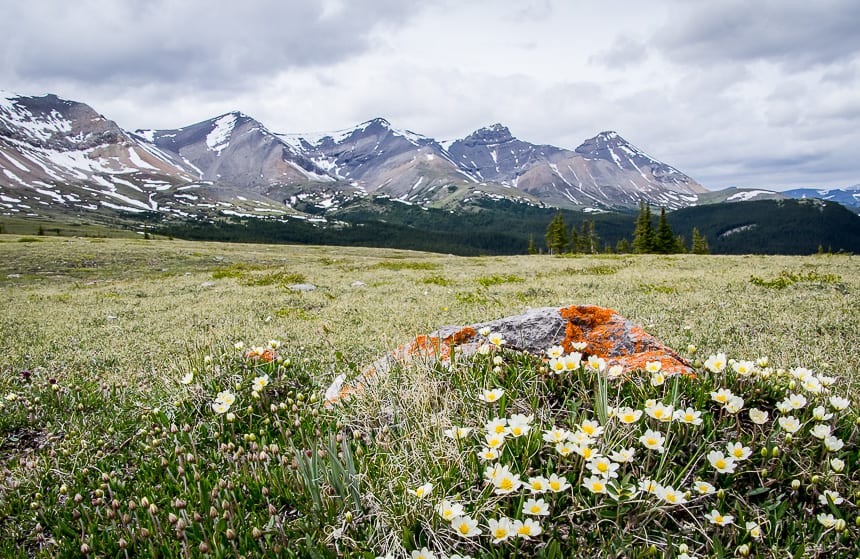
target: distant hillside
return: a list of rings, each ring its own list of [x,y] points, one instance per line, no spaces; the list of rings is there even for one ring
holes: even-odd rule
[[[701,233],[707,237],[712,253],[727,254],[813,254],[821,247],[826,251],[860,253],[860,218],[840,204],[811,200],[765,200],[711,205],[681,209],[670,214],[668,220],[674,231],[685,236],[689,240],[693,226],[697,227]]]

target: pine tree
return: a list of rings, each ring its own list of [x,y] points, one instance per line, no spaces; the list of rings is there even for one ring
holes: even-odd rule
[[[531,255],[537,254],[537,249],[535,245],[534,236],[530,234],[529,238],[529,242],[527,250],[528,254]]]
[[[616,244],[615,252],[619,254],[627,254],[631,252],[631,247],[629,241],[625,238],[621,238]]]
[[[641,254],[653,252],[655,243],[655,234],[651,218],[651,213],[650,206],[644,202],[640,202],[639,207],[639,212],[634,233],[633,248],[633,253]]]
[[[547,228],[545,236],[546,245],[550,252],[559,254],[562,253],[568,244],[568,239],[567,228],[562,213],[558,212]]]
[[[700,234],[699,230],[694,226],[692,233],[692,245],[691,252],[694,254],[709,254],[710,250],[706,238]]]
[[[685,239],[682,235],[678,235],[675,240],[675,248],[674,252],[681,254],[687,253],[687,249]]]
[[[581,252],[581,240],[575,224],[571,226],[569,244],[570,252],[575,254]]]
[[[580,242],[581,252],[588,254],[595,254],[599,253],[599,248],[600,240],[596,232],[595,223],[592,221],[584,220],[581,227]]]
[[[674,253],[676,244],[675,240],[675,236],[670,227],[666,218],[666,214],[665,207],[662,206],[654,244],[653,251],[659,254],[669,254]]]

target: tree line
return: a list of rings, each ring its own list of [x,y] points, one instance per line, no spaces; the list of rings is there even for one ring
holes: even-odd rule
[[[601,250],[601,241],[596,231],[594,221],[584,220],[578,229],[575,224],[568,230],[562,213],[558,212],[547,227],[545,235],[546,248],[552,254],[573,253],[587,254],[610,253],[659,254],[671,254],[691,252],[695,254],[708,254],[710,251],[707,240],[695,226],[692,231],[692,243],[689,249],[683,236],[675,235],[667,221],[665,208],[661,208],[658,224],[654,227],[651,206],[641,201],[631,243],[626,237],[619,239],[614,248],[606,243]],[[538,252],[531,237],[528,252],[533,254]]]

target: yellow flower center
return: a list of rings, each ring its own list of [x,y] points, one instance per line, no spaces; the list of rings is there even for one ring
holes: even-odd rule
[[[687,422],[691,422],[694,421],[694,415],[689,413],[685,414],[685,419]]]
[[[416,496],[420,497],[424,495],[424,490],[421,488],[420,488],[416,490]]]
[[[531,483],[531,487],[535,490],[539,490],[543,489],[543,487],[542,482],[538,481],[536,481]]]
[[[654,438],[647,438],[646,441],[646,445],[649,446],[657,446],[658,443],[656,439]]]
[[[593,483],[592,488],[595,492],[603,491],[605,488],[604,484],[598,481]]]
[[[608,469],[608,465],[606,464],[607,463],[601,462],[597,464],[597,469],[601,472],[606,472]]]
[[[539,505],[533,505],[530,510],[530,511],[532,514],[536,514],[540,512],[541,509]]]
[[[513,435],[518,436],[522,434],[522,428],[517,426],[518,427],[514,427],[511,432],[512,432]]]
[[[633,414],[625,414],[623,417],[623,421],[627,423],[631,423],[635,421],[635,415]]]
[[[716,468],[721,469],[725,468],[726,466],[726,461],[723,459],[718,459],[715,464]]]
[[[584,425],[586,426],[582,426],[582,431],[589,435],[591,435],[594,433],[595,429],[593,426],[589,425]]]
[[[716,523],[722,524],[724,520],[724,518],[722,515],[718,515],[714,517]]]
[[[531,535],[531,528],[527,525],[523,524],[519,529],[518,532],[519,535],[523,535],[527,536]]]
[[[653,413],[653,414],[656,419],[660,419],[663,415],[663,410],[659,408],[657,408]]]
[[[675,494],[670,492],[666,494],[665,499],[667,501],[672,503],[676,502],[677,498]]]
[[[721,403],[725,403],[727,399],[727,396],[722,394],[721,394],[717,396],[716,400]]]
[[[513,487],[513,480],[510,478],[503,478],[500,484],[500,487],[505,490],[511,490]]]
[[[588,447],[586,447],[582,449],[582,453],[583,457],[587,459],[591,457],[593,453],[592,449]]]
[[[464,535],[469,533],[469,527],[466,523],[462,523],[458,528],[459,532]]]
[[[550,483],[550,487],[554,490],[556,491],[560,489],[560,482],[556,481],[551,481]]]
[[[502,527],[499,527],[494,530],[494,537],[497,539],[501,539],[505,537],[506,537],[508,532],[506,528]]]
[[[739,448],[733,451],[734,456],[738,458],[741,458],[743,455],[743,450]]]

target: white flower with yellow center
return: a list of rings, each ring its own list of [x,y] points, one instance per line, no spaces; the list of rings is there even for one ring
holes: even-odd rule
[[[505,442],[505,434],[503,433],[495,434],[497,433],[485,433],[485,443],[487,448],[499,450],[501,449]]]
[[[791,394],[786,397],[784,401],[789,409],[794,410],[801,409],[807,405],[807,401],[806,397],[801,394]]]
[[[478,454],[479,458],[484,462],[496,460],[499,458],[499,452],[497,449],[484,447]]]
[[[588,343],[584,341],[579,341],[581,342],[575,342],[571,344],[572,349],[575,351],[580,352],[584,351],[587,347]]]
[[[575,352],[570,354],[564,358],[564,362],[565,370],[569,372],[574,371],[579,369],[581,365],[582,354],[578,352]]]
[[[767,411],[763,411],[756,408],[751,408],[748,413],[751,421],[755,424],[762,425],[766,423],[768,419],[769,415]]]
[[[495,403],[504,395],[504,391],[501,387],[489,390],[483,390],[481,394],[477,397],[481,400],[488,403]]]
[[[593,355],[588,358],[587,365],[587,370],[598,373],[602,372],[606,367],[606,363],[605,359]]]
[[[419,499],[428,496],[432,492],[433,488],[433,484],[428,482],[414,489],[409,489],[408,492]]]
[[[831,396],[828,401],[835,411],[841,411],[848,408],[850,405],[850,401],[846,398],[838,396]]]
[[[675,489],[671,486],[663,486],[656,492],[656,496],[668,504],[675,505],[685,504],[687,500],[684,493]]]
[[[819,502],[823,505],[828,505],[828,503],[832,503],[834,505],[839,505],[844,502],[844,498],[841,497],[838,492],[830,490],[824,490],[822,494],[819,497]]]
[[[507,424],[507,418],[494,418],[486,423],[484,427],[487,434],[504,434],[506,430]]]
[[[844,469],[845,463],[842,459],[836,458],[831,458],[830,461],[830,466],[832,471],[836,473],[841,473]]]
[[[660,372],[656,372],[651,375],[650,380],[650,384],[655,387],[662,386],[665,382],[666,378],[664,373]]]
[[[828,451],[836,452],[842,449],[845,443],[840,439],[834,436],[829,436],[824,439],[824,444]]]
[[[693,485],[695,490],[701,495],[707,495],[712,494],[716,492],[716,488],[710,483],[702,480],[697,480]]]
[[[826,388],[832,386],[838,380],[834,377],[827,376],[820,374],[816,376],[821,385]]]
[[[596,449],[589,444],[574,444],[573,448],[574,452],[582,457],[586,460],[588,460],[599,457],[601,455],[600,451]]]
[[[585,432],[579,429],[577,431],[569,433],[566,439],[568,441],[574,443],[578,445],[591,445],[595,443],[596,439]]]
[[[734,473],[736,466],[736,460],[730,456],[726,456],[720,451],[716,450],[709,452],[707,456],[708,460],[717,472],[722,473]]]
[[[494,486],[494,493],[497,495],[502,495],[509,494],[517,490],[522,486],[522,482],[518,474],[515,474],[506,469],[501,471],[493,478],[492,482]]]
[[[828,421],[833,418],[833,413],[828,413],[824,406],[818,406],[813,409],[813,418],[818,421]]]
[[[234,344],[234,349],[238,350],[239,351],[243,350],[245,346],[244,342],[240,341],[239,341]]]
[[[565,371],[565,362],[564,358],[558,357],[560,358],[553,358],[549,360],[548,366],[549,370],[557,374],[559,374]]]
[[[212,408],[214,412],[218,414],[222,414],[228,411],[231,406],[222,402],[217,402],[217,401],[212,403]]]
[[[590,437],[595,438],[599,437],[604,431],[604,427],[601,426],[599,422],[592,420],[585,419],[587,420],[583,420],[579,426],[579,430],[581,431]]]
[[[730,515],[722,515],[717,509],[714,509],[705,515],[705,517],[711,523],[716,525],[723,526],[729,525],[733,523],[734,517]]]
[[[811,430],[810,428],[810,434],[814,437],[823,440],[831,435],[831,427],[826,424],[819,423],[815,425]]]
[[[437,505],[437,514],[445,520],[449,522],[464,514],[464,509],[462,504],[452,502],[446,499]]]
[[[578,447],[574,443],[570,443],[566,441],[556,443],[555,449],[558,454],[564,457],[566,457],[574,453]]]
[[[748,521],[745,525],[747,532],[752,539],[758,540],[761,538],[762,534],[761,528],[759,524],[753,521]]]
[[[662,367],[662,363],[659,361],[647,361],[645,367],[645,369],[647,372],[652,374],[660,371]]]
[[[643,411],[641,410],[636,410],[630,407],[622,407],[618,409],[617,408],[615,417],[616,417],[623,423],[628,424],[632,424],[636,422],[642,417]]]
[[[740,442],[736,442],[732,443],[728,443],[726,449],[727,447],[727,455],[733,458],[738,461],[747,459],[751,454],[751,449],[745,446]]]
[[[666,422],[671,421],[673,414],[673,405],[666,405],[661,402],[657,402],[655,405],[646,409],[646,413],[652,418],[662,422]]]
[[[679,422],[698,426],[702,424],[703,421],[701,417],[702,412],[696,410],[689,406],[686,410],[676,410],[673,414],[673,419]]]
[[[436,559],[436,555],[427,548],[423,547],[419,550],[413,550],[411,553],[411,559]]]
[[[507,433],[513,437],[520,437],[528,434],[531,429],[531,424],[534,419],[534,415],[514,414],[508,419],[507,429]]]
[[[607,491],[607,483],[606,479],[601,476],[590,476],[583,480],[582,486],[589,490],[593,493],[598,494],[605,494]]]
[[[192,383],[194,379],[194,372],[192,371],[193,372],[189,372],[181,377],[180,382],[180,383],[184,385],[188,385]]]
[[[798,367],[790,370],[789,372],[792,377],[802,382],[803,381],[815,375],[812,370],[802,367]]]
[[[734,395],[730,389],[722,388],[716,391],[712,391],[710,394],[712,400],[723,405],[727,403]]]
[[[617,463],[623,463],[632,462],[635,456],[636,449],[632,447],[628,448],[624,448],[614,451],[610,455],[610,459]]]
[[[490,333],[487,337],[490,343],[496,346],[500,346],[504,345],[506,341],[500,333],[496,332]]]
[[[470,427],[452,427],[451,429],[447,429],[443,431],[444,435],[449,438],[457,440],[458,439],[462,439],[467,438],[473,429]]]
[[[623,374],[623,366],[619,364],[610,366],[607,372],[607,377],[611,379],[615,379],[620,378]]]
[[[528,483],[526,484],[529,490],[533,494],[538,494],[546,492],[549,488],[549,483],[546,477],[540,476],[529,477]]]
[[[822,513],[824,512],[818,514],[816,518],[820,524],[826,528],[832,528],[836,523],[836,518],[832,514],[828,513]]]
[[[496,544],[504,541],[516,535],[512,521],[508,517],[503,517],[499,519],[490,519],[488,523],[489,533],[490,537],[492,537],[492,543]]]
[[[720,373],[726,368],[727,362],[726,356],[723,352],[718,354],[709,356],[707,360],[705,361],[704,366],[706,369],[713,373]]]
[[[222,391],[218,393],[218,394],[215,400],[216,402],[226,404],[229,408],[235,401],[235,396],[232,392],[228,391]]]
[[[753,374],[755,370],[755,364],[751,361],[736,361],[732,366],[734,371],[740,376],[747,377]]]
[[[565,352],[563,347],[559,345],[555,345],[545,350],[546,355],[551,359],[561,357]]]
[[[529,498],[524,502],[522,510],[524,514],[536,516],[545,516],[549,515],[549,504],[543,499],[539,499]]]
[[[665,450],[664,447],[665,437],[659,432],[648,429],[639,438],[640,443],[647,448],[662,454]]]
[[[542,533],[542,528],[538,522],[531,518],[526,518],[528,519],[514,521],[513,525],[514,531],[517,536],[527,540],[539,535]]]
[[[484,326],[486,327],[481,327],[478,331],[479,335],[486,337],[491,333],[491,328]]]
[[[779,417],[777,420],[778,425],[785,431],[788,433],[796,433],[800,429],[801,425],[800,421],[795,417],[790,415]]]
[[[638,485],[638,489],[643,492],[650,494],[656,494],[660,490],[661,486],[660,484],[653,480],[648,478],[644,478],[639,481]]]
[[[542,439],[546,442],[552,444],[558,443],[566,440],[570,434],[567,430],[555,427],[551,429],[543,432]]]
[[[483,343],[477,348],[477,353],[484,356],[489,355],[492,350],[492,346],[489,344]]]
[[[743,398],[739,396],[734,396],[724,405],[724,409],[728,412],[732,414],[736,414],[742,410],[745,402]]]
[[[548,487],[551,492],[558,493],[565,490],[570,488],[571,486],[568,480],[564,477],[554,473],[548,478]]]
[[[817,377],[813,376],[806,379],[801,383],[801,387],[806,391],[812,394],[818,394],[822,391],[823,387],[821,383]]]
[[[269,383],[269,379],[268,375],[263,375],[257,377],[253,379],[252,384],[252,391],[259,392],[263,390]]]
[[[586,467],[590,470],[592,474],[601,476],[606,479],[617,478],[618,474],[619,464],[611,461],[606,457],[598,456],[586,462]]]
[[[465,515],[454,518],[451,522],[452,529],[461,537],[470,538],[480,535],[482,531],[478,526],[478,522],[470,517]]]

